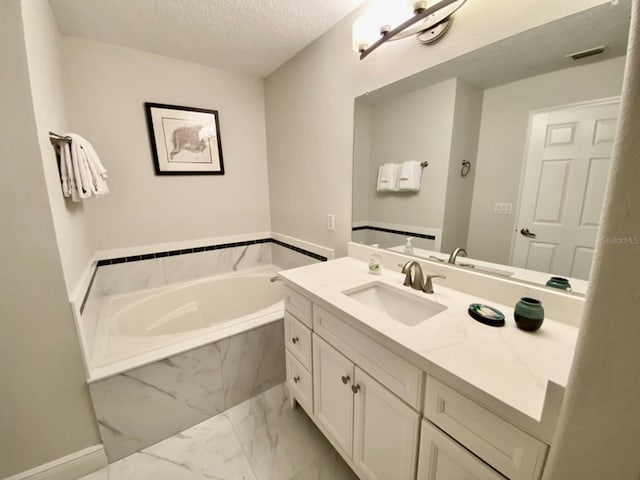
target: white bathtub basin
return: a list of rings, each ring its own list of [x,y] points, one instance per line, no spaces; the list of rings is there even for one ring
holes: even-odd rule
[[[97,378],[213,342],[282,318],[284,289],[281,282],[272,283],[268,280],[278,271],[272,265],[249,272],[241,272],[143,291],[105,298],[102,304],[90,367],[90,377]]]

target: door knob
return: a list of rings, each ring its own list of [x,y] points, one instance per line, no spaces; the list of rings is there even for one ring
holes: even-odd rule
[[[292,338],[292,342],[293,344],[297,344],[299,342],[299,338],[296,336]]]
[[[342,376],[341,379],[342,383],[346,385],[350,380],[350,378],[347,374],[346,376]]]
[[[353,393],[356,394],[357,394],[360,389],[360,386],[358,385],[352,385],[351,388]]]
[[[524,228],[520,230],[520,234],[526,237],[531,238],[536,238],[536,234],[534,233],[529,231],[529,229],[525,228]]]

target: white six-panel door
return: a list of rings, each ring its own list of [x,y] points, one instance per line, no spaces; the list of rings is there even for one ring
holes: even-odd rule
[[[354,395],[352,389],[354,373],[354,364],[318,336],[313,333],[313,358],[314,372],[313,376],[314,388],[314,415],[348,457],[352,457],[353,425],[353,409]]]
[[[589,105],[584,105],[535,114],[531,118],[529,146],[526,158],[519,213],[512,262],[514,266],[587,280],[589,276],[611,160],[619,107],[618,99]]]

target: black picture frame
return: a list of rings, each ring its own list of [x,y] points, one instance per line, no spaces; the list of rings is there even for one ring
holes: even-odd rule
[[[218,110],[214,110],[192,107],[144,102],[149,137],[156,175],[225,175]]]

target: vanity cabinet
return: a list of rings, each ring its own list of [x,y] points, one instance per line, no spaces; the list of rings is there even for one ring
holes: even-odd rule
[[[285,322],[287,383],[293,402],[298,402],[360,477],[367,480],[540,480],[548,450],[547,445],[494,413],[483,405],[451,388],[378,342],[365,335],[337,314],[317,305],[294,290],[288,288],[285,300]]]
[[[320,337],[313,334],[314,374],[314,414],[317,420],[331,436],[333,440],[354,463],[365,479],[383,480],[387,479],[408,480],[415,478],[415,460],[417,452],[420,415]]]
[[[419,463],[417,480],[504,480],[506,479],[474,455],[461,446],[451,438],[427,421],[422,420]]]

